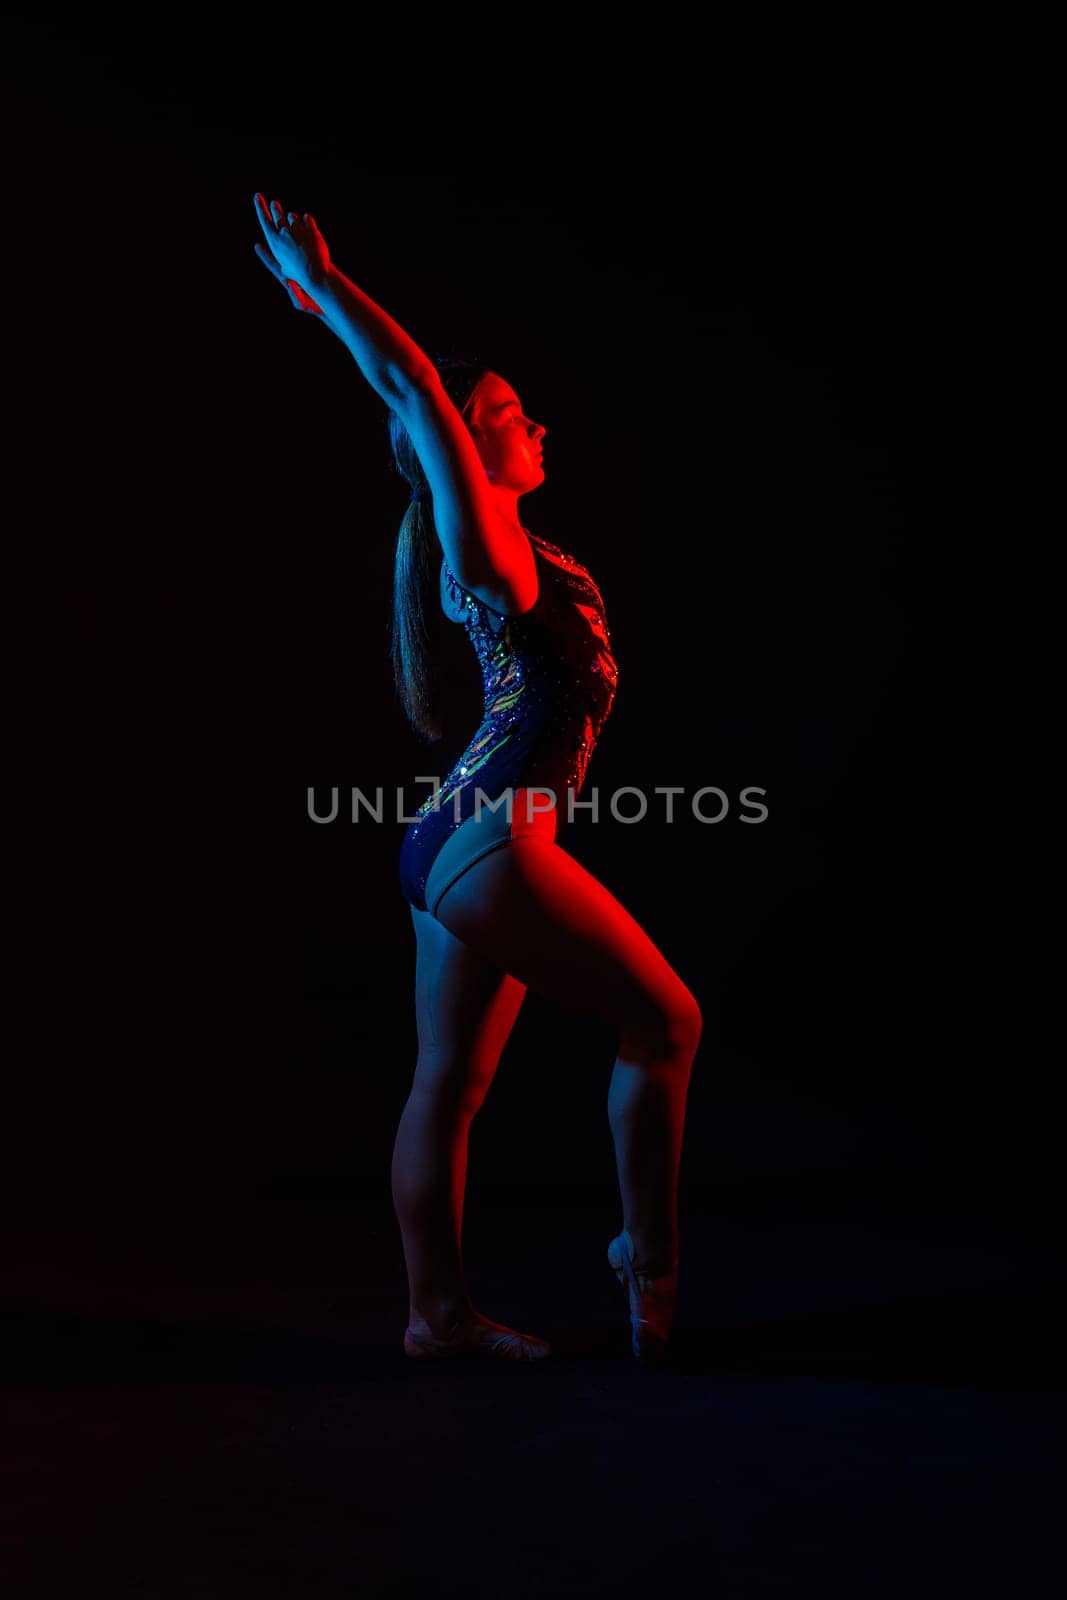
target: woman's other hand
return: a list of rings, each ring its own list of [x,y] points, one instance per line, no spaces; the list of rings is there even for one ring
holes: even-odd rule
[[[313,217],[306,213],[301,217],[293,212],[286,213],[278,201],[273,201],[269,208],[262,194],[256,193],[255,198],[256,213],[267,241],[267,248],[258,242],[254,246],[257,255],[275,278],[286,288],[292,304],[300,311],[323,317],[324,313],[308,291],[316,276],[324,274],[330,264],[328,249]]]

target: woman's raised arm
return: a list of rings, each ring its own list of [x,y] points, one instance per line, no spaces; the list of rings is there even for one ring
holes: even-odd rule
[[[268,205],[258,192],[254,204],[268,249],[256,244],[256,253],[286,288],[296,308],[318,315],[350,351],[366,380],[398,416],[409,434],[432,492],[435,525],[449,567],[462,586],[484,596],[508,596],[527,579],[533,561],[525,537],[503,519],[471,434],[445,389],[435,365],[401,326],[333,264],[325,241],[312,215],[285,211],[277,200]]]

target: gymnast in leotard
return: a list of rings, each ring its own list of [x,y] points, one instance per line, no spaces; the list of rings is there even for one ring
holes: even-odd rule
[[[469,1357],[540,1362],[552,1353],[547,1339],[491,1321],[471,1300],[462,1265],[462,1224],[470,1124],[483,1103],[528,988],[568,1012],[585,1014],[610,1026],[618,1039],[606,1106],[615,1147],[623,1225],[606,1249],[609,1265],[627,1292],[632,1353],[644,1363],[668,1359],[679,1268],[678,1184],[688,1085],[703,1023],[697,1000],[635,919],[559,841],[615,695],[618,676],[601,591],[581,561],[523,523],[518,502],[544,482],[543,425],[526,415],[520,397],[501,374],[472,360],[433,358],[334,264],[316,220],[255,196],[264,241],[255,250],[299,310],[322,321],[341,340],[386,406],[394,463],[411,491],[395,545],[392,660],[399,701],[412,726],[429,742],[442,737],[441,681],[432,617],[463,625],[477,655],[484,690],[483,716],[463,751],[406,828],[397,862],[416,937],[415,995],[419,1056],[393,1151],[392,1184],[410,1291],[403,1350],[412,1359]]]
[[[446,617],[464,624],[476,652],[483,681],[484,709],[481,723],[435,793],[426,798],[405,835],[400,856],[401,886],[412,906],[434,914],[445,891],[483,855],[519,837],[555,838],[558,807],[580,792],[592,750],[612,704],[617,678],[600,591],[584,567],[548,540],[526,529],[537,562],[537,599],[531,608],[518,615],[504,613],[464,589],[441,558],[441,605]],[[445,390],[477,386],[475,415],[498,402],[521,418],[518,400],[498,378],[468,364],[446,371]],[[437,540],[416,512],[402,535],[412,546]],[[404,633],[394,631],[394,656],[401,695],[405,684]],[[413,497],[413,508],[427,505],[418,487]],[[398,614],[403,617],[406,596],[398,591]]]

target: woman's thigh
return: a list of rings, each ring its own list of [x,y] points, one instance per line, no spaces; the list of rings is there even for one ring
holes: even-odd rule
[[[415,984],[418,1060],[413,1088],[438,1094],[450,1088],[474,1110],[482,1103],[525,997],[526,985],[466,945],[428,913],[410,907],[417,940]]]
[[[662,1050],[696,1044],[701,1028],[700,1009],[694,996],[645,931],[614,895],[563,848],[540,837],[514,840],[476,861],[443,892],[435,915],[449,933],[487,961],[493,962],[531,989],[565,1009],[590,1015],[616,1030],[628,1043]]]

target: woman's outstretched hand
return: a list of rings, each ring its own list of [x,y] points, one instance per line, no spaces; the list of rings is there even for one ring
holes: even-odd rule
[[[306,213],[301,217],[294,212],[286,213],[277,200],[268,207],[263,195],[257,192],[255,196],[256,213],[267,242],[266,248],[258,242],[254,246],[257,255],[276,279],[286,288],[292,303],[298,310],[323,317],[324,313],[307,290],[316,275],[324,273],[330,264],[328,248],[313,217]]]

